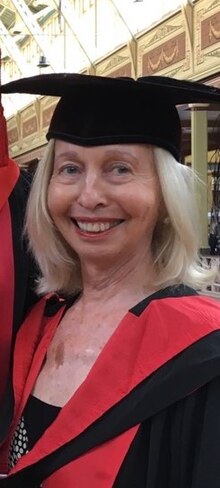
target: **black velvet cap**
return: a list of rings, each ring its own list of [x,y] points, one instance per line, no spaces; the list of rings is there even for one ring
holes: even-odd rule
[[[166,148],[178,161],[181,153],[181,125],[176,105],[190,103],[199,103],[220,102],[220,89],[195,82],[184,81],[162,76],[155,76],[141,77],[136,80],[124,77],[115,78],[69,73],[58,73],[54,74],[45,74],[13,81],[0,87],[1,93],[24,93],[57,96],[61,97],[54,111],[47,136],[48,140],[52,138],[59,139],[83,146],[93,146],[122,143],[144,143]]]

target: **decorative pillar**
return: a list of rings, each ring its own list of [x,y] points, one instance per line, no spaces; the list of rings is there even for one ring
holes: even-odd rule
[[[198,206],[200,221],[200,247],[203,254],[208,251],[208,200],[207,177],[208,147],[208,134],[207,111],[208,104],[197,103],[195,104],[190,104],[191,112],[191,145],[192,167],[195,173],[204,184],[203,190],[196,189],[196,197]]]

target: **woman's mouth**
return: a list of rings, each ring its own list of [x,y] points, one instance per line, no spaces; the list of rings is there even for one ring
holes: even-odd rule
[[[72,219],[73,223],[83,232],[90,233],[98,233],[105,232],[123,222],[123,220],[108,221],[102,222],[104,221],[98,221],[94,222],[75,220],[77,219]]]

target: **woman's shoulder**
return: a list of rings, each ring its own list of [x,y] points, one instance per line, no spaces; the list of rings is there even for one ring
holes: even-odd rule
[[[131,309],[131,312],[135,315],[139,316],[151,305],[150,309],[154,308],[157,306],[161,307],[169,305],[172,307],[172,304],[184,297],[190,297],[199,296],[196,290],[186,285],[182,284],[177,284],[179,285],[174,285],[159,289],[145,298],[145,299],[140,302]]]
[[[195,322],[200,321],[205,322],[208,320],[211,324],[212,320],[220,322],[220,302],[196,290],[185,285],[177,285],[179,286],[169,287],[160,291],[160,296],[155,296],[154,303],[156,309],[157,307],[161,311],[169,313],[181,320],[181,317],[187,317],[190,322],[194,321]]]
[[[220,303],[216,300],[200,294],[195,290],[185,285],[180,285],[168,287],[159,291],[148,297],[131,309],[132,313],[148,324],[149,328],[153,323],[153,330],[162,335],[167,337],[174,337],[178,340],[182,337],[189,335],[190,341],[196,340],[212,332],[220,329]]]
[[[213,314],[218,316],[220,312],[220,301],[205,295],[206,294],[188,286],[183,284],[172,286],[167,287],[156,292],[148,298],[149,302],[155,305],[155,307],[160,307],[165,309],[169,309],[179,313],[179,314],[191,311],[199,314]]]

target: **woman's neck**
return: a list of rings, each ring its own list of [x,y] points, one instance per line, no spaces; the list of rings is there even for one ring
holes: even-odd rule
[[[152,284],[153,280],[153,269],[152,258],[150,257],[135,255],[132,259],[129,257],[122,260],[118,263],[114,262],[107,265],[107,263],[103,266],[99,263],[83,263],[82,268],[83,289],[82,300],[86,303],[90,303],[100,301],[100,303],[107,303],[108,301],[113,305],[114,301],[117,302],[121,299],[123,301],[136,303],[154,291],[155,291]]]

